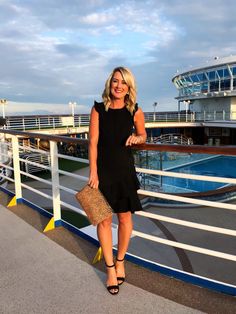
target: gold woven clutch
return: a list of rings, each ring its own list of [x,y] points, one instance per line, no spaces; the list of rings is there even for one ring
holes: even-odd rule
[[[90,222],[94,225],[96,225],[101,222],[105,219],[111,217],[112,215],[112,210],[110,206],[105,198],[99,189],[92,188],[88,185],[87,185],[83,188],[78,192],[77,192],[75,196],[82,208],[85,212]]]

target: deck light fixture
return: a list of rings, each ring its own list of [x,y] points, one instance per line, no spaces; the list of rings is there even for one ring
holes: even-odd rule
[[[71,107],[72,113],[73,118],[75,113],[75,108],[77,104],[76,102],[69,102],[69,106]]]
[[[5,105],[7,104],[7,100],[5,99],[0,99],[0,103],[2,106],[2,116],[4,120],[5,118]]]
[[[156,112],[157,102],[154,102],[153,105],[154,108],[153,121],[156,121]]]

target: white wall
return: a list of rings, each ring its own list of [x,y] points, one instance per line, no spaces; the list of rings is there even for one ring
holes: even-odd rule
[[[193,101],[193,103],[191,107],[193,112],[194,111],[196,112],[200,112],[207,111],[205,112],[221,111],[225,110],[227,112],[231,111],[232,109],[231,101],[234,100],[235,102],[235,110],[233,111],[236,111],[236,97],[217,97],[215,98],[197,99]]]

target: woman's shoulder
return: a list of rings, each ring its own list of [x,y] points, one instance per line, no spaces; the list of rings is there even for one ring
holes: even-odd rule
[[[136,103],[134,109],[133,113],[135,114],[138,110],[139,108],[138,103]]]
[[[99,113],[103,112],[105,108],[104,105],[104,104],[105,103],[101,102],[94,101],[94,106],[95,110]]]
[[[140,106],[139,107],[138,103],[136,103],[134,109],[133,113],[135,116],[136,112],[138,114],[142,112],[142,110]]]

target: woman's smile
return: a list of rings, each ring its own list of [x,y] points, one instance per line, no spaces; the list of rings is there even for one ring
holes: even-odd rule
[[[129,90],[129,88],[123,78],[120,72],[118,70],[114,75],[111,82],[111,92],[112,96],[116,99],[122,99],[125,97]]]

